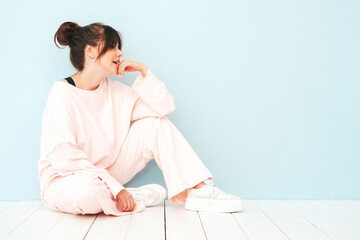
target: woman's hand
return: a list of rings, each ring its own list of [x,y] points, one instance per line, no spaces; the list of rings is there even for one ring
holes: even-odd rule
[[[136,201],[135,201],[130,193],[125,189],[124,189],[120,191],[117,196],[117,207],[120,211],[125,212],[129,211],[133,211],[136,205]]]
[[[125,72],[129,72],[140,71],[145,77],[148,70],[148,67],[145,65],[139,62],[134,61],[126,59],[123,59],[120,63],[118,67],[118,71],[117,75],[120,75],[120,77],[123,77]]]

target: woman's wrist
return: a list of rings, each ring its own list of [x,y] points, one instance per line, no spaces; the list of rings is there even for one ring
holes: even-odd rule
[[[149,69],[146,65],[142,64],[142,66],[140,70],[140,71],[144,77],[145,77]]]

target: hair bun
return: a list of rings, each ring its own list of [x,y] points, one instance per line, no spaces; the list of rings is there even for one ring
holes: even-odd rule
[[[58,43],[63,46],[67,46],[69,45],[73,35],[75,31],[82,27],[75,22],[65,22],[61,24],[54,36],[54,40],[55,44],[58,48],[61,48],[57,45],[56,41],[56,39]]]

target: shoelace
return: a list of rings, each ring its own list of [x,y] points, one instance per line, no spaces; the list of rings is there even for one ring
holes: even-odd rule
[[[211,203],[214,199],[214,194],[217,193],[223,193],[225,194],[226,192],[217,187],[214,183],[214,180],[212,179],[206,179],[205,181],[204,179],[205,186],[202,187],[205,187],[210,186],[211,188],[211,196],[212,198]]]
[[[144,204],[148,204],[147,203],[149,199],[148,200],[148,195],[145,194],[141,192],[142,191],[137,189],[135,190],[130,190],[129,193],[131,194],[135,201],[141,202],[140,201],[144,202]]]

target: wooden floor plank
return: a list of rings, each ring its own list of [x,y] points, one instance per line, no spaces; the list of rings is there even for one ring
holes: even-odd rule
[[[292,208],[287,204],[286,205],[286,200],[254,200],[253,202],[270,218],[274,221],[291,240],[315,239],[318,240],[330,240],[331,238],[315,227],[305,219],[301,216]]]
[[[16,203],[16,201],[0,201],[0,208],[4,206],[8,206]]]
[[[168,240],[187,239],[237,239],[241,240],[274,239],[296,240],[305,239],[328,240],[360,240],[360,201],[356,200],[249,200],[243,199],[244,210],[236,213],[220,213],[189,211],[184,208],[184,204],[172,204],[167,200],[155,207],[150,207],[139,213],[119,217],[106,215],[102,213],[98,214],[78,215],[58,212],[48,209],[41,201],[0,202],[0,229],[0,239],[10,240],[35,239],[84,239],[88,240],[103,239],[164,239]]]
[[[331,238],[340,240],[344,239],[349,240],[360,240],[360,211],[355,209],[348,205],[336,200],[287,200],[286,203],[290,205],[302,216],[315,226],[322,230],[326,234]]]
[[[59,220],[56,224],[46,235],[44,239],[47,240],[55,240],[76,239],[80,239],[78,240],[84,239],[92,224],[97,215],[98,214],[92,214],[80,215],[82,214],[77,215],[69,213],[65,213]]]
[[[42,203],[38,201],[19,201],[14,204],[4,210],[0,216],[0,239],[4,239],[7,236],[24,222],[35,212],[41,207]]]
[[[360,211],[360,200],[340,200],[338,201],[352,207],[354,209],[358,211]]]
[[[106,215],[104,213],[100,213],[95,220],[95,221],[89,231],[85,238],[85,240],[97,240],[101,239],[112,240],[116,240],[125,239],[126,233],[131,219],[131,215],[120,216],[116,216]]]
[[[8,208],[17,202],[9,201],[1,201],[0,204],[0,215]]]
[[[201,222],[200,217],[197,211],[191,211],[184,209],[184,204],[172,204],[169,200],[165,200],[166,212],[166,240],[201,240],[206,238]]]
[[[59,212],[48,209],[46,206],[42,204],[43,205],[22,224],[7,237],[6,240],[21,240],[25,239],[30,240],[34,240],[43,239],[45,236],[53,227],[59,220],[64,214],[64,213]]]
[[[233,213],[239,225],[240,225],[248,239],[253,240],[273,239],[280,240],[288,240],[289,238],[277,227],[276,223],[272,222],[256,205],[253,200],[243,199],[244,210],[240,212]]]
[[[141,239],[154,239],[158,240],[165,239],[164,216],[164,201],[155,206],[148,207],[143,211],[138,213],[132,214],[130,220],[125,238],[126,240]]]
[[[199,215],[208,240],[216,240],[220,239],[233,240],[231,239],[238,240],[247,240],[246,236],[232,214],[233,213],[224,213],[208,212],[204,212],[198,211]]]

